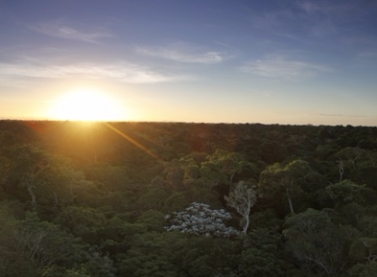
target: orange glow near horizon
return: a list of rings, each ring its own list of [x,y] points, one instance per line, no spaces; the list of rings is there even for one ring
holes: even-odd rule
[[[62,95],[54,101],[54,103],[51,108],[49,115],[52,119],[61,120],[88,121],[116,121],[127,120],[128,117],[126,109],[121,108],[115,100],[108,96],[94,89],[84,88],[80,89],[76,89]]]

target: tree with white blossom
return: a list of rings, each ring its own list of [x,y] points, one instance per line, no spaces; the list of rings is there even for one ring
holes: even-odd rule
[[[164,227],[168,231],[178,231],[184,233],[188,233],[192,234],[219,237],[229,237],[238,235],[239,231],[231,227],[226,227],[224,222],[231,219],[231,214],[223,209],[216,210],[212,210],[208,204],[193,202],[184,210],[179,212],[175,212],[171,215],[165,215],[165,221],[169,222],[169,226]]]

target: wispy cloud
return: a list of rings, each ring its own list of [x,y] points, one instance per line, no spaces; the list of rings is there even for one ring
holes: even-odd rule
[[[316,113],[318,114],[314,114],[318,116],[329,117],[345,117],[352,118],[350,117],[356,118],[360,117],[361,118],[369,117],[371,116],[364,115],[360,115],[344,114],[337,114],[321,113]]]
[[[265,12],[255,13],[251,13],[250,20],[253,28],[264,30],[269,33],[295,39],[298,37],[305,38],[327,38],[336,34],[341,34],[345,30],[349,32],[353,30],[353,23],[362,21],[363,15],[368,13],[361,10],[357,2],[348,0],[341,1],[321,0],[306,0],[300,1],[296,0],[293,6],[286,5],[284,9],[271,9]]]
[[[269,78],[291,80],[300,78],[311,77],[321,73],[328,73],[334,71],[329,67],[325,66],[304,61],[288,59],[282,55],[275,55],[269,55],[262,59],[257,60],[249,62],[242,67],[241,66],[241,70],[247,73]]]
[[[39,24],[31,28],[33,30],[46,35],[49,36],[65,39],[80,41],[91,43],[99,43],[101,39],[113,37],[113,35],[109,33],[103,31],[91,32],[85,32],[65,25],[46,23],[42,23],[44,24]]]
[[[271,11],[264,13],[256,13],[252,14],[251,19],[252,24],[254,28],[265,30],[281,29],[282,25],[283,27],[287,21],[294,19],[294,14],[289,10],[279,10],[275,11]]]
[[[375,49],[367,49],[365,50],[364,50],[360,52],[359,52],[357,56],[360,58],[367,59],[373,59],[377,58],[377,50]]]
[[[269,92],[265,92],[263,95],[267,98],[272,98],[272,94]]]
[[[364,19],[369,17],[367,9],[360,9],[360,7],[364,5],[359,5],[357,1],[347,0],[342,1],[322,0],[306,0],[302,1],[298,1],[297,6],[301,12],[301,16],[309,23],[308,27],[312,35],[319,37],[324,37],[329,35],[340,34],[347,35],[354,30],[355,23],[360,24]],[[342,32],[347,29],[347,33]]]
[[[131,83],[155,83],[176,81],[190,79],[186,76],[157,72],[152,69],[133,64],[122,62],[124,63],[106,64],[84,64],[58,65],[47,65],[28,63],[0,63],[0,79],[8,77],[37,78],[50,78],[61,79],[83,77],[81,78],[104,79],[109,79],[122,82]]]
[[[298,2],[298,7],[305,11],[305,12],[310,14],[315,13],[321,13],[330,15],[342,15],[349,12],[353,11],[355,6],[353,2],[347,1],[337,1],[339,2],[324,0],[326,1],[322,1],[314,0],[316,1],[309,0],[305,0],[307,1],[302,1]]]
[[[254,13],[251,17],[251,21],[252,27],[277,36],[292,39],[292,40],[304,42],[308,36],[312,36],[319,37],[335,33],[336,29],[330,20],[326,19],[319,19],[315,16],[309,16],[306,12],[302,10],[299,12],[294,12],[291,10],[288,9],[284,10],[269,11],[264,13]]]
[[[221,52],[212,50],[210,51],[204,51],[198,48],[186,43],[177,43],[173,45],[165,47],[140,47],[136,49],[137,53],[149,56],[167,59],[170,60],[185,63],[213,64],[223,62],[226,58],[226,54]]]

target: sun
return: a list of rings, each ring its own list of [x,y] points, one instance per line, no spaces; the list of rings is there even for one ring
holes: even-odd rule
[[[90,121],[118,121],[124,119],[125,115],[124,109],[121,109],[117,102],[109,96],[94,89],[84,88],[76,89],[64,94],[56,100],[51,109],[51,117],[58,120]]]

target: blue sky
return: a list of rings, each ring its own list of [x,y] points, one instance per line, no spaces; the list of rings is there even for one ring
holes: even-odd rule
[[[115,101],[120,111],[118,120],[154,121],[258,123],[348,125],[377,125],[377,2],[364,0],[302,1],[269,0],[265,1],[212,0],[152,0],[148,1],[106,0],[0,0],[0,118],[23,119],[55,119],[51,109],[62,95],[84,88],[98,91]]]

